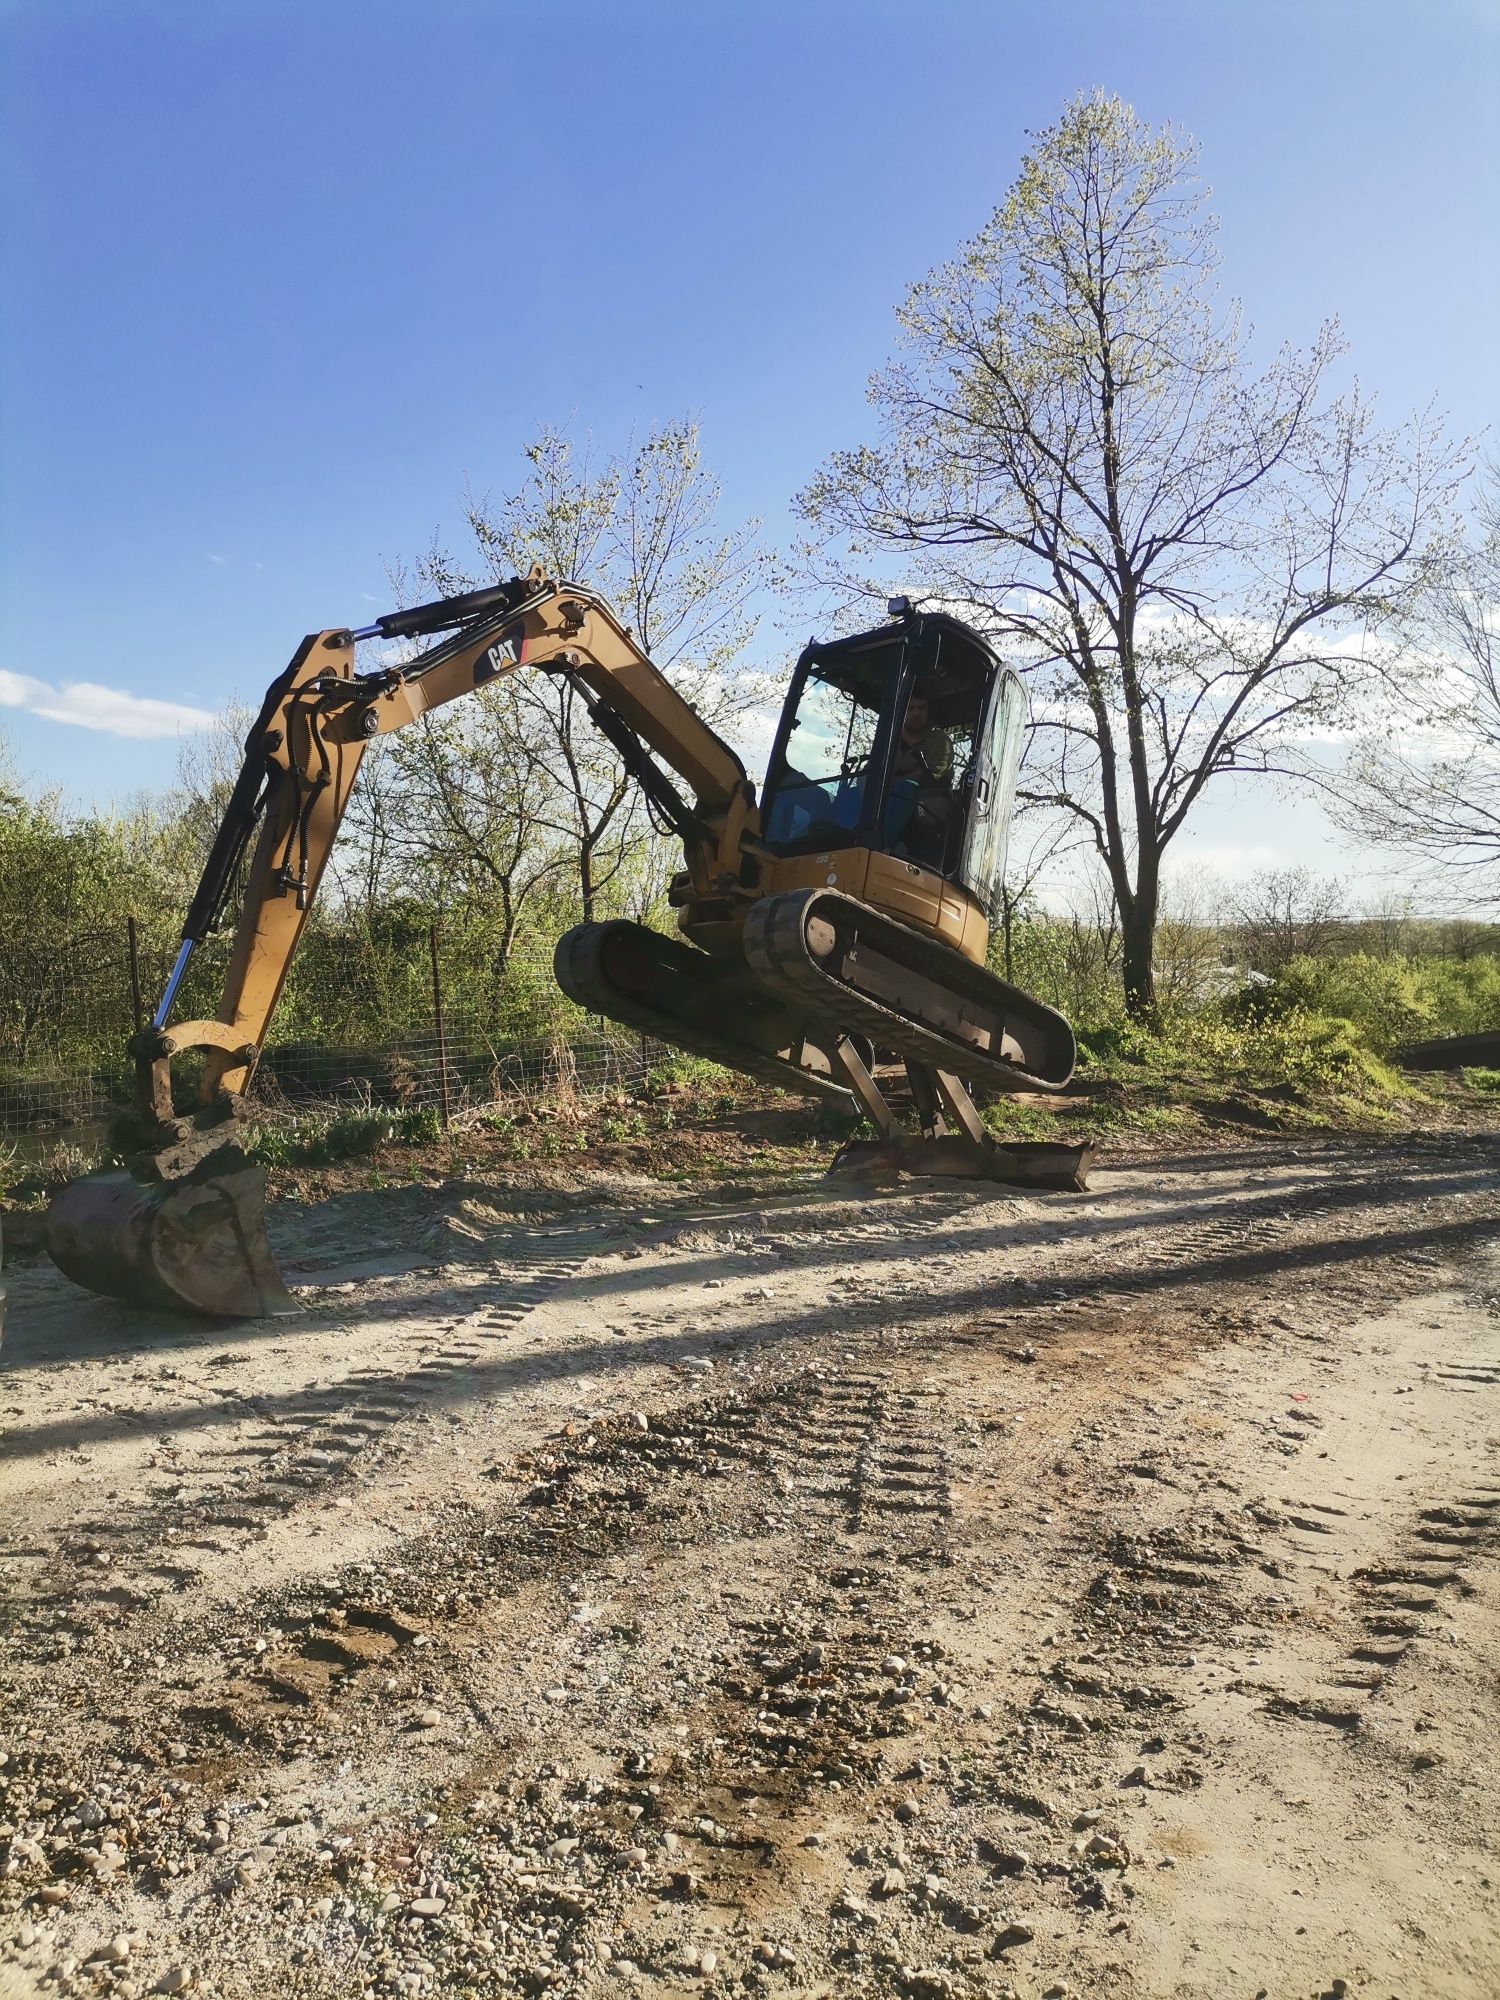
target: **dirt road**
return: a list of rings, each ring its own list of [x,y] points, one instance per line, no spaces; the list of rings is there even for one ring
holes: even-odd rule
[[[276,1212],[304,1314],[274,1325],[172,1329],[88,1299],[41,1267],[16,1272],[0,1382],[0,1567],[7,1625],[0,1681],[0,1993],[388,1994],[898,1995],[1490,1996],[1500,1990],[1496,1640],[1500,1529],[1500,1161],[1483,1141],[1373,1149],[1308,1141],[1102,1167],[1088,1196],[1023,1196],[947,1182],[891,1193],[822,1186],[710,1202],[619,1180],[517,1205],[498,1188],[410,1189]]]

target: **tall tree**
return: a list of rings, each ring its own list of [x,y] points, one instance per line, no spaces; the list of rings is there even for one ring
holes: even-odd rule
[[[1423,602],[1406,645],[1394,654],[1387,680],[1391,701],[1378,732],[1366,734],[1335,787],[1335,816],[1359,835],[1415,866],[1428,893],[1457,887],[1465,903],[1493,908],[1500,900],[1500,464],[1491,464],[1475,495],[1472,533],[1435,590]]]
[[[503,978],[526,906],[543,886],[568,867],[570,858],[546,816],[557,791],[548,773],[539,773],[537,749],[515,684],[502,681],[390,738],[360,799],[359,817],[372,885],[398,874],[430,909],[442,913],[461,905],[494,913],[494,978]]]
[[[1196,177],[1197,147],[1170,128],[1153,129],[1115,96],[1080,96],[1035,140],[1007,197],[955,258],[912,287],[899,313],[901,353],[870,382],[879,441],[832,456],[798,500],[815,533],[805,553],[814,573],[848,597],[916,587],[964,610],[1011,645],[1029,668],[1034,722],[1026,792],[1079,822],[1104,863],[1120,914],[1126,1003],[1138,1018],[1154,1014],[1153,951],[1164,853],[1207,788],[1225,773],[1302,772],[1309,733],[1347,710],[1369,670],[1358,642],[1433,575],[1462,458],[1429,415],[1380,431],[1360,391],[1327,393],[1340,338],[1330,323],[1305,354],[1286,349],[1257,373],[1238,308],[1216,298],[1216,227]]]
[[[30,791],[14,776],[4,739],[0,737],[0,1064],[30,1064],[80,1045],[122,1044],[130,1020],[125,927],[127,913],[140,917],[147,939],[161,934],[173,915],[173,898],[180,876],[175,815],[149,799],[121,809],[93,812],[71,810],[60,791]]]

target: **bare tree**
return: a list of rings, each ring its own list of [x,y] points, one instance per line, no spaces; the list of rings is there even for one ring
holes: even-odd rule
[[[363,850],[378,861],[379,872],[395,866],[430,909],[441,912],[463,905],[491,910],[497,920],[493,970],[496,983],[504,976],[524,911],[538,891],[567,868],[570,858],[549,829],[545,811],[552,787],[538,781],[537,758],[512,681],[479,690],[472,700],[429,716],[383,743],[374,783],[362,787],[359,811]]]
[[[1428,414],[1381,432],[1359,390],[1334,398],[1325,383],[1341,343],[1330,323],[1305,354],[1286,349],[1256,374],[1238,308],[1217,300],[1215,226],[1196,178],[1197,148],[1170,128],[1152,129],[1116,97],[1078,97],[1034,143],[1005,199],[979,234],[910,291],[899,313],[902,354],[870,383],[880,442],[833,456],[798,500],[816,535],[805,554],[816,575],[847,597],[922,586],[1018,647],[1030,669],[1035,727],[1026,791],[1079,822],[1101,857],[1120,913],[1125,1000],[1137,1018],[1154,1013],[1153,951],[1164,854],[1207,787],[1224,771],[1302,773],[1308,735],[1341,714],[1368,669],[1359,639],[1390,617],[1399,599],[1433,574],[1462,458]],[[900,573],[873,575],[869,564],[895,556]]]
[[[1091,868],[1083,881],[1076,886],[1062,928],[1061,953],[1066,982],[1058,997],[1066,1012],[1075,1020],[1101,1019],[1107,1016],[1109,996],[1119,992],[1121,939],[1118,909],[1109,882],[1097,868]]]
[[[1372,899],[1356,921],[1362,949],[1367,944],[1379,955],[1387,958],[1419,948],[1420,934],[1415,921],[1411,897],[1387,891]]]
[[[1378,733],[1365,736],[1334,788],[1334,816],[1361,837],[1414,863],[1429,892],[1456,887],[1468,902],[1490,907],[1500,903],[1500,465],[1491,463],[1476,493],[1472,534],[1434,590],[1422,602],[1407,645],[1387,673],[1391,704]]]
[[[1273,975],[1280,972],[1293,957],[1304,955],[1320,956],[1327,952],[1348,923],[1347,898],[1343,883],[1301,867],[1259,873],[1236,892],[1229,906],[1240,949],[1252,970]]]
[[[433,551],[416,566],[419,586],[447,592],[542,567],[602,591],[655,663],[710,720],[722,720],[747,693],[734,674],[755,627],[749,603],[764,571],[755,523],[719,530],[720,484],[703,462],[696,423],[686,420],[662,427],[624,455],[597,463],[561,430],[545,429],[527,451],[531,472],[520,489],[497,505],[471,495],[465,509],[481,566],[478,571],[442,551]],[[517,676],[484,713],[485,722],[428,735],[420,755],[442,754],[445,777],[442,809],[471,864],[480,851],[507,856],[505,869],[536,871],[537,862],[517,856],[519,821],[545,844],[549,857],[568,856],[586,921],[594,917],[602,894],[631,874],[652,836],[642,802],[611,749],[598,738],[570,679],[540,674]],[[493,756],[475,760],[476,735],[494,724]]]

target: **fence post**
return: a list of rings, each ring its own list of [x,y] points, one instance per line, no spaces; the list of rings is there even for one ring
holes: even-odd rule
[[[451,1111],[445,1030],[437,942],[437,925],[432,923],[429,928],[429,939],[434,1015],[438,1052],[440,1092],[440,1112],[442,1125],[445,1130],[450,1126]]]
[[[138,1032],[144,1026],[144,1017],[138,951],[137,925],[133,914],[128,914],[126,919],[128,948],[128,958],[134,1020],[134,1030]]]

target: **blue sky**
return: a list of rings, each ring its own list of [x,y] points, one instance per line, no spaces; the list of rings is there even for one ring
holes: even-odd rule
[[[981,223],[1010,181],[1026,139],[1076,91],[1100,85],[1197,134],[1223,228],[1224,278],[1269,344],[1310,338],[1327,313],[1342,318],[1358,372],[1391,417],[1435,395],[1463,431],[1494,416],[1500,9],[1490,0],[1152,0],[1027,4],[634,0],[634,5],[194,0],[86,6],[75,0],[0,0],[0,222],[8,281],[0,333],[0,724],[24,773],[89,800],[169,779],[174,742],[119,732],[144,725],[130,700],[46,694],[73,682],[200,709],[257,693],[310,627],[360,618],[388,598],[386,567],[455,532],[464,483],[504,491],[537,424],[571,418],[606,443],[687,409],[698,414],[731,511],[789,533],[788,500],[827,450],[865,434],[864,378],[886,355],[902,289]],[[1201,852],[1234,844],[1249,802],[1223,804],[1200,827]],[[1275,807],[1263,845],[1320,839],[1313,818]],[[81,711],[110,719],[108,732],[60,719]]]

